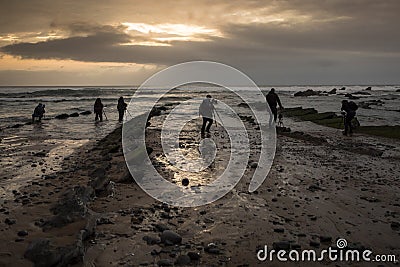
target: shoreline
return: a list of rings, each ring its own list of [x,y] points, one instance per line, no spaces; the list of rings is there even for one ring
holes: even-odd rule
[[[291,133],[278,133],[277,151],[273,166],[264,184],[255,193],[248,193],[247,189],[251,168],[232,191],[214,203],[196,208],[183,208],[171,207],[155,201],[134,183],[127,170],[121,148],[121,129],[118,128],[96,143],[88,143],[73,153],[62,165],[62,170],[50,177],[35,179],[13,194],[18,203],[9,200],[1,206],[0,221],[2,228],[0,265],[17,266],[31,266],[32,261],[77,266],[140,265],[144,266],[176,264],[210,266],[223,264],[229,266],[249,266],[267,264],[256,259],[257,250],[265,245],[276,248],[283,246],[300,249],[314,248],[321,249],[335,244],[336,238],[346,238],[350,245],[360,249],[370,248],[376,253],[392,253],[400,256],[399,237],[400,207],[398,194],[400,171],[397,167],[400,159],[400,143],[396,140],[358,134],[351,138],[343,138],[339,130],[318,125],[311,122],[299,122],[288,120],[288,126],[293,129]],[[175,240],[164,232],[168,229],[180,237],[181,241],[171,245],[164,240]],[[190,131],[197,131],[197,124]],[[153,150],[152,157],[158,152]]]

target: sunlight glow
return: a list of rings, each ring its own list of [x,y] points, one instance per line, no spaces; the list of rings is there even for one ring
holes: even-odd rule
[[[127,33],[132,34],[138,34],[146,35],[146,37],[154,41],[146,41],[144,45],[170,45],[166,42],[177,41],[207,41],[210,36],[215,36],[222,37],[222,33],[217,29],[207,28],[202,26],[181,24],[173,24],[169,23],[161,24],[157,24],[153,25],[144,23],[133,23],[125,22],[121,24],[127,27]],[[132,41],[132,44],[141,45],[144,43],[142,42]]]

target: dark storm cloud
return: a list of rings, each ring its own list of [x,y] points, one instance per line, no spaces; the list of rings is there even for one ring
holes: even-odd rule
[[[223,62],[250,71],[254,78],[261,80],[270,80],[279,77],[283,82],[291,80],[300,82],[313,79],[317,82],[329,82],[352,74],[352,79],[360,79],[364,76],[378,80],[394,81],[400,77],[400,37],[398,31],[400,8],[400,1],[394,0],[377,1],[373,0],[333,0],[329,1],[305,0],[254,1],[250,0],[218,1],[170,1],[135,1],[121,0],[113,2],[92,0],[82,1],[7,1],[3,0],[0,12],[0,33],[36,31],[41,29],[60,30],[69,34],[62,39],[33,43],[23,42],[7,45],[0,48],[3,53],[24,58],[43,59],[68,59],[91,62],[130,62],[146,64],[167,65],[190,60],[210,60]],[[203,42],[187,41],[169,41],[170,46],[120,45],[135,41],[152,41],[151,37],[134,31],[127,34],[122,22],[140,22],[152,24],[163,23],[177,23],[203,25],[218,28],[224,37],[208,37],[208,41]],[[276,16],[284,20],[262,21],[269,16]]]
[[[296,28],[284,27],[279,23],[267,24],[254,24],[250,25],[236,24],[226,25],[223,30],[227,37],[221,38],[215,37],[206,42],[180,41],[170,42],[171,46],[120,45],[129,42],[133,39],[137,41],[147,41],[144,36],[131,36],[124,32],[124,27],[94,26],[78,23],[67,26],[76,33],[91,33],[87,36],[80,36],[35,43],[19,43],[2,47],[1,51],[8,54],[24,58],[45,59],[71,59],[79,61],[98,62],[120,62],[149,63],[167,65],[183,61],[198,59],[210,59],[226,61],[253,61],[256,65],[272,55],[281,54],[282,60],[289,56],[293,58],[305,56],[311,56],[325,65],[332,65],[325,59],[318,59],[320,55],[330,56],[338,52],[352,53],[350,52],[380,54],[391,53],[397,56],[400,51],[400,39],[398,35],[394,35],[387,39],[382,31],[370,29],[367,33],[360,28],[346,31],[339,31],[340,23],[319,29],[310,29],[299,32]]]

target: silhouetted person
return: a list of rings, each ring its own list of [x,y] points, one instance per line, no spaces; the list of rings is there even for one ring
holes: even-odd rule
[[[100,98],[97,98],[94,104],[94,108],[95,118],[96,122],[98,120],[103,121],[103,111],[104,105],[102,103]]]
[[[119,122],[123,122],[124,113],[125,113],[127,106],[128,105],[124,102],[124,98],[121,96],[118,101],[117,109],[119,114]]]
[[[35,120],[35,118],[38,118],[39,123],[44,115],[45,111],[45,105],[40,103],[35,107],[33,114],[32,115],[32,124]]]
[[[352,101],[343,100],[341,110],[343,115],[344,121],[344,130],[343,135],[345,135],[349,134],[351,136],[353,132],[352,125],[352,121],[354,118],[356,114],[356,110],[358,109],[358,106]]]
[[[207,95],[205,99],[202,102],[199,108],[199,115],[201,115],[203,119],[203,122],[201,130],[201,134],[204,135],[205,132],[209,133],[210,132],[210,128],[213,122],[214,102],[215,104],[216,100],[212,99],[211,95]]]
[[[278,95],[275,93],[275,89],[273,87],[267,95],[266,94],[266,99],[272,113],[273,113],[274,121],[275,123],[277,120],[277,106],[278,104],[281,109],[284,109],[282,105]],[[271,123],[271,118],[270,121]]]

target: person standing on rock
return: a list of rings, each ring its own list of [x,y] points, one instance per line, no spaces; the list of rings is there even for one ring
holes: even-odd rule
[[[201,129],[201,135],[204,136],[205,132],[210,133],[210,128],[213,122],[214,104],[216,101],[214,98],[213,100],[211,95],[207,95],[205,99],[202,102],[199,108],[199,116],[202,116],[203,122]]]
[[[102,103],[100,98],[97,98],[94,105],[95,121],[101,120],[100,121],[100,122],[103,121],[103,111],[104,105]]]
[[[275,89],[273,87],[267,95],[266,94],[266,99],[271,111],[273,115],[274,120],[275,124],[277,120],[277,115],[278,109],[277,111],[277,106],[278,104],[281,109],[285,109],[284,108],[281,103],[279,96],[275,93]],[[272,119],[272,115],[270,118],[270,124],[271,126]]]
[[[349,102],[348,100],[343,100],[342,103],[341,111],[342,111],[344,122],[344,128],[343,135],[345,135],[349,134],[349,136],[351,136],[353,132],[352,125],[352,121],[354,118],[356,114],[356,109],[357,111],[358,107],[356,103],[352,101]]]
[[[127,105],[124,101],[124,98],[121,96],[118,101],[117,109],[119,114],[119,121],[120,123],[123,122],[123,118],[126,110],[127,109]]]

